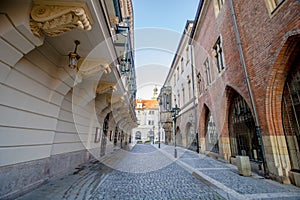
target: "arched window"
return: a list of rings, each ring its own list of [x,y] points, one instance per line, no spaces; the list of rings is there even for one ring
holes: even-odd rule
[[[139,131],[137,131],[135,135],[135,139],[137,140],[141,140],[141,132]]]
[[[250,160],[261,161],[262,159],[261,153],[257,137],[255,133],[255,123],[251,111],[243,97],[236,93],[233,96],[231,103],[229,118],[230,141],[231,151],[232,156],[240,155],[245,156],[249,156]]]
[[[206,131],[206,150],[209,151],[217,153],[219,153],[219,148],[218,135],[216,131],[216,128],[215,123],[213,117],[210,112],[209,112],[207,116]]]
[[[292,70],[287,78],[284,89],[283,95],[282,110],[283,126],[287,143],[289,155],[290,156],[291,164],[292,169],[300,170],[300,155],[299,151],[300,143],[300,61],[299,56],[292,66]]]

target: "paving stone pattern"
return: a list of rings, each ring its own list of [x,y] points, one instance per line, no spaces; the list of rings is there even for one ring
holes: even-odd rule
[[[131,152],[134,153],[148,153],[152,152],[157,151],[157,148],[156,148],[149,144],[145,145],[146,144],[137,144],[132,148]]]
[[[206,185],[202,183],[175,163],[174,163],[160,170],[146,173],[130,173],[115,171],[107,177],[107,178],[101,185],[91,199],[164,199],[212,199],[224,199],[219,194],[215,192]]]
[[[161,169],[154,171],[143,173],[132,173],[117,171],[113,171],[101,184],[97,190],[90,199],[163,199],[223,199],[220,195],[201,182],[173,161],[171,164]],[[139,144],[134,147],[131,152],[138,154],[145,154],[157,151],[157,149],[151,145],[141,145]],[[135,163],[139,167],[144,168],[143,163]],[[153,159],[153,164],[157,161]]]
[[[170,200],[219,199],[260,199],[279,200],[283,199],[292,200],[300,200],[300,188],[290,185],[285,185],[269,180],[257,175],[249,177],[245,177],[238,175],[236,167],[230,164],[221,162],[212,158],[178,147],[177,148],[177,159],[174,158],[174,147],[165,145],[161,145],[161,149],[157,149],[157,145],[147,144],[139,144],[134,146],[131,152],[120,151],[107,157],[112,166],[116,166],[121,165],[120,169],[131,169],[128,171],[116,170],[116,168],[111,168],[98,161],[94,161],[82,166],[67,176],[52,180],[35,190],[17,199],[20,200],[37,200],[41,199],[50,200],[70,199],[113,200]],[[162,163],[167,165],[159,167]],[[157,170],[151,170],[157,167]]]

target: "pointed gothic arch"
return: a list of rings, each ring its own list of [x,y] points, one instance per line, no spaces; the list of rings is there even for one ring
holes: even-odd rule
[[[300,92],[299,87],[300,74],[299,69],[300,61],[299,63],[300,49],[300,29],[296,31],[288,33],[279,53],[276,61],[271,71],[266,93],[266,112],[267,124],[269,131],[272,135],[276,136],[274,141],[272,144],[272,150],[275,154],[279,154],[280,159],[275,159],[275,165],[282,166],[282,170],[300,171],[300,154],[299,150],[300,146],[299,123],[297,125],[297,122],[300,118],[298,103],[299,99],[298,96]]]
[[[237,155],[245,156],[249,156],[250,160],[257,161],[262,161],[262,154],[261,150],[255,130],[255,120],[252,113],[250,108],[245,100],[239,93],[233,89],[230,91],[231,95],[228,116],[228,121],[230,142],[231,156],[239,156]]]
[[[200,125],[201,127],[202,137],[204,141],[201,142],[203,147],[204,148],[201,148],[207,152],[219,153],[219,135],[217,131],[215,121],[212,113],[206,104],[205,106],[204,104],[202,111],[201,117],[201,121],[202,125]]]

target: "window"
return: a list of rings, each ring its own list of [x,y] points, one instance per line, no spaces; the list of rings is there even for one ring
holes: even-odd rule
[[[283,108],[282,113],[282,118],[284,129],[284,133],[286,138],[291,138],[287,140],[288,149],[294,149],[293,153],[289,154],[291,161],[291,165],[292,169],[299,170],[300,172],[300,155],[299,151],[300,143],[300,127],[299,123],[300,115],[300,59],[297,60],[291,67],[292,70],[290,71],[288,76],[286,79],[283,95],[282,104]],[[296,153],[295,149],[298,149]]]
[[[250,109],[245,101],[242,96],[235,92],[232,97],[229,112],[229,127],[231,155],[233,156],[240,155],[244,156],[248,156],[250,160],[258,160],[262,161],[262,157],[257,136],[255,132],[255,121]]]
[[[286,0],[265,0],[265,1],[267,5],[268,10],[271,14],[275,12],[274,11]]]
[[[203,92],[202,83],[202,81],[201,75],[199,72],[197,75],[197,85],[199,93],[200,96]]]
[[[176,84],[176,72],[174,75],[173,81],[174,79],[174,87]]]
[[[154,115],[154,111],[149,111],[149,115]]]
[[[204,63],[204,68],[206,76],[206,82],[207,86],[211,84],[211,75],[209,63],[208,57]]]
[[[215,15],[217,17],[219,13],[223,6],[225,0],[214,0]]]
[[[181,73],[185,72],[184,71],[184,60],[185,59],[181,58]]]
[[[178,90],[178,107],[180,107],[180,95]]]
[[[185,104],[185,90],[183,84],[182,86],[182,93],[183,105]]]
[[[216,126],[213,117],[209,111],[209,113],[207,118],[206,133],[206,151],[210,151],[212,152],[219,153],[219,141],[218,143],[219,138],[216,130]]]
[[[179,80],[179,66],[177,66],[177,80]]]
[[[188,88],[188,99],[190,100],[192,98],[191,95],[191,81],[189,75],[187,76]]]
[[[174,95],[173,99],[174,97],[174,107],[177,103],[176,98],[176,95]]]
[[[188,64],[190,60],[189,57],[189,47],[187,47],[186,50],[186,64]]]
[[[136,133],[135,139],[137,140],[141,140],[141,133],[142,132],[138,131]]]
[[[171,107],[171,95],[165,94],[163,96],[163,102],[164,108],[163,106],[163,111],[169,111]]]
[[[219,73],[225,69],[223,54],[221,39],[220,37],[219,37],[214,47],[213,48],[213,54],[217,68]]]
[[[154,120],[148,120],[148,125],[154,125]]]
[[[137,108],[142,108],[142,103],[137,103]]]

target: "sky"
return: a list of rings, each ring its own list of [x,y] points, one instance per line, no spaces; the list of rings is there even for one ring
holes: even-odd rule
[[[153,95],[153,89],[156,85],[159,91],[162,85],[163,85],[168,73],[182,34],[187,20],[194,20],[198,6],[199,0],[133,0],[134,21],[135,53],[135,63],[137,82],[137,98],[150,99]]]

